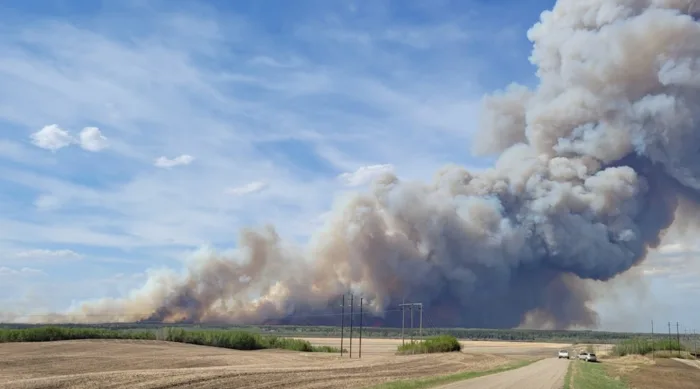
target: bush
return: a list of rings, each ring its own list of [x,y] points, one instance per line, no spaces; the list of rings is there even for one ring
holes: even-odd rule
[[[450,335],[441,335],[439,336],[431,337],[426,340],[408,343],[398,346],[397,354],[419,354],[434,353],[457,352],[461,351],[461,345],[455,337]]]
[[[138,339],[159,340],[225,348],[240,350],[282,349],[305,352],[339,352],[339,349],[328,346],[313,346],[306,340],[261,335],[239,330],[187,330],[180,328],[165,328],[152,331],[108,330],[110,329],[87,328],[52,327],[37,327],[22,329],[0,329],[0,342],[31,342],[88,339]]]
[[[672,355],[672,351],[678,352],[686,350],[684,346],[675,340],[663,339],[654,340],[645,338],[636,338],[622,341],[614,345],[611,351],[611,355],[617,356],[634,355],[646,355],[654,352],[655,355],[660,356],[667,354]]]

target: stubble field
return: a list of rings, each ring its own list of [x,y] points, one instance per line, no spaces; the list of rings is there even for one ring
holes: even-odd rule
[[[432,376],[467,371],[482,371],[500,367],[516,359],[550,355],[564,344],[540,343],[490,342],[486,341],[462,342],[465,349],[461,353],[397,356],[393,354],[401,339],[362,339],[362,359],[357,358],[359,342],[353,339],[353,359],[335,354],[272,350],[242,351],[158,341],[118,340],[90,340],[0,344],[0,388],[124,388],[217,388],[221,387],[256,388],[359,388],[394,380]],[[306,338],[314,344],[340,346],[340,339],[318,338]],[[350,349],[347,338],[343,347]]]

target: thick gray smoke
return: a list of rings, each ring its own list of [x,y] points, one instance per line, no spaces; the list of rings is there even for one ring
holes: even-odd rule
[[[324,323],[322,314],[339,310],[338,295],[351,290],[363,296],[377,316],[404,300],[422,302],[434,326],[515,327],[527,320],[537,325],[563,328],[576,325],[595,326],[598,317],[588,306],[590,299],[582,279],[608,281],[639,263],[671,224],[679,201],[696,201],[700,187],[700,25],[691,15],[690,0],[559,0],[527,34],[534,45],[531,60],[538,68],[539,83],[534,90],[516,84],[485,99],[482,129],[475,142],[478,154],[500,154],[494,168],[476,174],[454,165],[438,171],[433,183],[404,182],[389,173],[374,183],[371,193],[359,194],[334,211],[333,218],[305,249],[289,247],[271,229],[243,231],[237,254],[202,253],[185,277],[155,273],[144,287],[125,299],[88,302],[68,314],[56,315],[55,320],[85,321],[100,320],[224,321],[234,323],[286,322],[309,321],[309,315],[320,314],[313,322]]]

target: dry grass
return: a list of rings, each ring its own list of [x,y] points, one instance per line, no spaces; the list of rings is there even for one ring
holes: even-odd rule
[[[89,340],[3,344],[0,348],[0,388],[125,388],[215,388],[232,386],[246,388],[353,388],[373,385],[399,379],[416,378],[470,371],[488,370],[510,363],[512,359],[502,355],[475,355],[460,353],[400,356],[394,355],[398,342],[389,343],[382,339],[363,339],[363,359],[341,358],[336,354],[298,352],[273,350],[241,351],[167,342],[128,340]]]
[[[653,361],[650,357],[633,355],[619,358],[611,358],[605,362],[609,375],[614,378],[623,380],[631,387],[639,389],[697,389],[700,381],[700,368],[692,365],[695,361],[681,361],[665,358],[657,358]]]

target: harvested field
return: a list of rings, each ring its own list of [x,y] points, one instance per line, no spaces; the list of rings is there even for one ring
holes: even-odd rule
[[[664,358],[657,358],[653,360],[649,358],[640,356],[627,356],[620,358],[612,358],[605,361],[608,372],[611,377],[618,377],[623,379],[629,384],[631,388],[640,389],[697,389],[700,385],[700,368],[676,360]]]
[[[474,354],[487,354],[507,356],[555,356],[558,349],[565,348],[571,348],[571,344],[556,343],[515,342],[494,341],[460,341],[463,353]],[[362,340],[362,356],[387,355],[392,355],[397,351],[397,346],[401,344],[401,339],[380,339],[372,338]],[[340,338],[302,338],[315,345],[340,347]],[[353,338],[353,356],[357,355],[359,345],[358,338]],[[349,340],[347,337],[344,341],[343,348],[349,351]],[[406,338],[406,342],[410,341]]]
[[[387,346],[385,340],[364,339],[363,350],[379,350],[367,354],[361,359],[339,358],[338,354],[308,353],[276,350],[242,351],[158,341],[120,340],[87,340],[29,343],[8,343],[0,345],[0,388],[14,389],[31,388],[206,388],[234,387],[242,388],[356,388],[392,380],[447,374],[463,371],[488,370],[508,363],[512,360],[502,355],[475,355],[460,353],[400,356],[393,355],[396,344]]]

